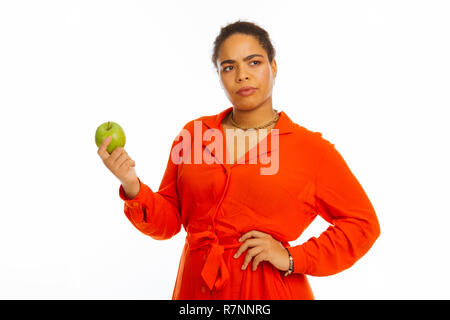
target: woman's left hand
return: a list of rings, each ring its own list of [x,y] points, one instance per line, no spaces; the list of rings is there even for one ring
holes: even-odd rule
[[[243,236],[238,240],[243,243],[233,257],[237,258],[246,250],[250,248],[246,255],[241,269],[245,270],[253,257],[254,257],[252,266],[252,270],[255,271],[258,265],[262,261],[268,261],[278,269],[286,272],[289,268],[289,255],[287,251],[280,242],[276,240],[269,234],[256,230],[252,230],[242,235]]]

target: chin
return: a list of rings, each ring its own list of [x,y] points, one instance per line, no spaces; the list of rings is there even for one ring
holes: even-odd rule
[[[235,109],[243,111],[248,111],[256,108],[257,106],[257,104],[249,104],[235,103],[232,105],[236,108]]]
[[[240,98],[233,101],[233,105],[238,109],[241,110],[250,110],[255,108],[263,102],[261,101],[256,101],[252,99],[250,99],[243,97],[245,98]]]

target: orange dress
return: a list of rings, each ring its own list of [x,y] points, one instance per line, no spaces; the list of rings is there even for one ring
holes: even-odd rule
[[[140,180],[140,191],[135,198],[128,200],[121,185],[118,192],[124,203],[124,213],[131,223],[140,231],[156,240],[168,239],[177,234],[183,226],[187,234],[180,261],[172,299],[250,299],[254,300],[269,299],[315,299],[306,275],[326,276],[335,274],[350,267],[368,251],[380,234],[380,226],[374,209],[364,190],[332,143],[325,139],[320,132],[313,132],[293,122],[284,111],[277,112],[280,116],[273,130],[268,135],[233,164],[223,159],[222,155],[228,155],[222,121],[234,107],[230,107],[217,114],[198,118],[187,123],[173,141],[167,166],[158,191],[154,191]],[[238,242],[239,236],[251,230],[257,230],[267,233],[290,249],[294,262],[294,272],[287,276],[267,261],[260,262],[255,272],[251,267],[251,261],[246,270],[241,270],[246,251],[236,259],[232,257],[242,244]],[[331,224],[320,236],[311,238],[300,245],[290,246],[289,241],[295,241],[315,218],[318,214]],[[261,168],[267,168],[271,165],[258,159],[270,156],[278,161],[276,173],[262,174]],[[210,142],[203,134],[209,130],[223,134],[214,138],[222,143],[222,149],[211,147]],[[184,161],[175,161],[173,155],[177,154],[184,157]],[[196,151],[201,150],[201,162]]]

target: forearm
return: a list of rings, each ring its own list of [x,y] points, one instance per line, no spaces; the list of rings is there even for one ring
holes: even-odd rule
[[[136,182],[130,183],[122,183],[122,186],[125,192],[126,197],[131,200],[132,199],[133,199],[139,194],[140,188],[140,184],[138,180],[134,181]]]
[[[181,221],[180,206],[178,201],[172,202],[174,200],[167,191],[162,188],[157,192],[153,192],[151,188],[139,181],[140,183],[139,190],[136,196],[132,199],[128,199],[122,184],[119,189],[119,195],[124,202],[124,210],[125,214],[132,224],[139,230],[145,234],[159,240],[168,239],[179,232],[181,227]]]

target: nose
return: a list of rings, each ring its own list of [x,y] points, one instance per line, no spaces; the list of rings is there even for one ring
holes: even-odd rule
[[[244,79],[247,80],[250,78],[246,75],[246,70],[239,68],[239,71],[237,73],[237,81],[240,82]]]

